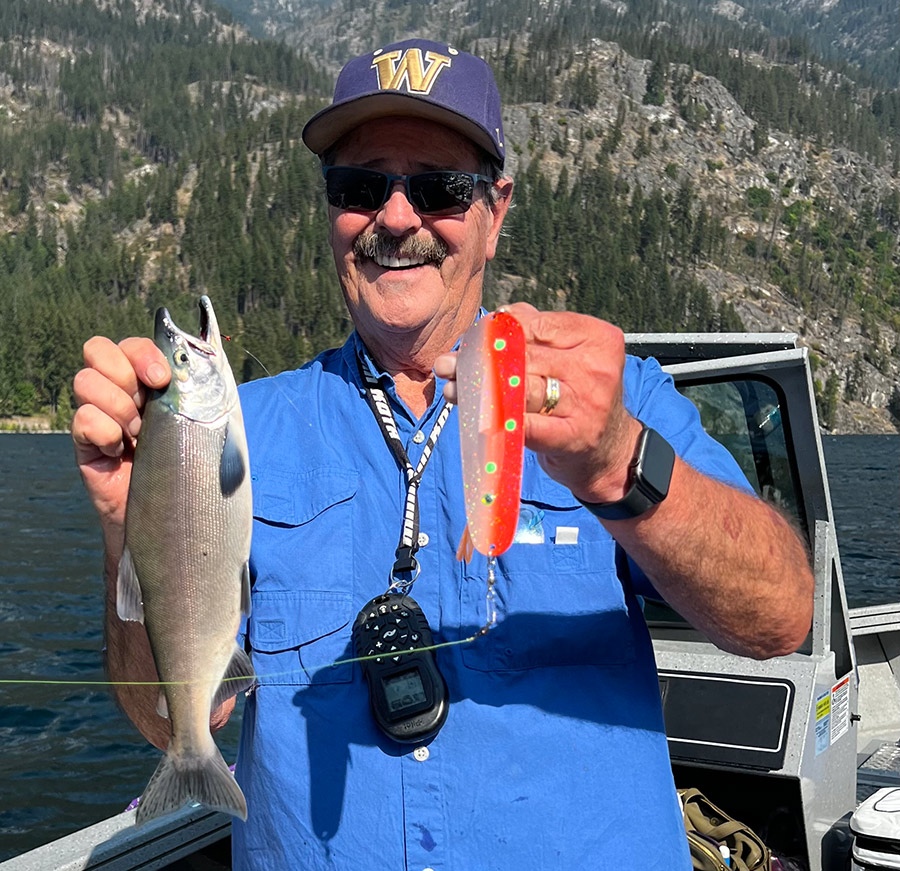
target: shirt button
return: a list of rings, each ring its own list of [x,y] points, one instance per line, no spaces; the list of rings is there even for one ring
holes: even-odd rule
[[[414,444],[421,444],[425,439],[425,434],[420,430],[414,434],[413,439]]]
[[[428,748],[425,746],[420,746],[414,750],[413,755],[416,760],[422,762],[426,761],[429,757],[430,753]]]
[[[429,536],[425,532],[420,532],[418,536],[418,546],[422,547],[426,546],[429,542]]]

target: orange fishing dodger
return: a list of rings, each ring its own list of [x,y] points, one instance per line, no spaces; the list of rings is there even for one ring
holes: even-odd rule
[[[489,557],[496,557],[506,551],[513,541],[518,523],[524,442],[525,380],[525,339],[521,325],[513,316],[503,311],[483,316],[463,335],[457,359],[457,387],[462,465],[467,525],[457,552],[457,558],[469,561],[474,549]]]

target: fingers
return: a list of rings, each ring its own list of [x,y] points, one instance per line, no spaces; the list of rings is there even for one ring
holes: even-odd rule
[[[131,337],[124,340],[117,345],[128,360],[141,383],[156,389],[162,389],[168,384],[171,374],[167,359],[151,340],[146,338]]]
[[[92,368],[84,368],[76,374],[73,385],[74,392],[78,405],[93,408],[98,414],[91,413],[87,416],[91,423],[99,423],[99,414],[110,419],[110,424],[104,424],[98,431],[98,436],[103,437],[111,425],[115,424],[119,430],[120,440],[123,432],[133,437],[137,436],[141,424],[138,406],[139,399],[136,385],[131,395],[100,371]]]
[[[456,404],[458,400],[456,384],[457,354],[456,351],[439,356],[435,361],[433,371],[438,377],[448,380],[443,389],[444,398],[449,402]]]
[[[151,340],[144,338],[127,338],[117,345],[105,337],[95,336],[87,341],[84,346],[84,359],[87,367],[100,373],[134,399],[136,405],[142,405],[141,385],[145,384],[155,388],[163,388],[170,378],[167,360]]]
[[[524,329],[529,322],[536,316],[540,314],[539,310],[530,304],[523,302],[516,302],[498,307],[498,311],[504,311],[516,318]],[[526,339],[528,335],[526,331]]]
[[[82,405],[73,417],[71,430],[76,452],[76,461],[79,465],[94,461],[100,455],[116,459],[124,453],[123,431],[121,425],[94,405]]]
[[[625,357],[623,332],[612,325],[588,316],[565,312],[532,312],[523,328],[528,336],[526,368],[526,411],[537,415],[548,404],[553,404],[551,393],[556,393],[556,402],[551,415],[557,417],[605,415],[620,388]]]
[[[624,334],[617,327],[596,318],[572,312],[543,312],[526,303],[515,303],[502,308],[521,323],[526,341],[525,414],[525,436],[527,445],[548,460],[552,457],[561,465],[569,465],[573,479],[588,466],[594,473],[611,464],[618,465],[618,450],[613,433],[622,429],[627,415],[622,404],[622,378],[625,361]],[[443,393],[449,401],[457,402],[456,379],[456,354],[448,354],[436,359],[434,370],[439,377],[448,379]]]
[[[571,395],[566,395],[566,402],[562,402],[564,393],[569,393],[570,389],[563,381],[552,376],[538,375],[529,375],[526,379],[526,412],[534,414],[549,414],[564,415],[568,407],[571,411]]]
[[[601,328],[617,329],[612,325],[591,316],[565,311],[541,311],[526,303],[516,303],[505,306],[501,309],[516,318],[522,326],[528,348],[545,347],[549,349],[565,350],[577,347],[585,341],[586,337]]]
[[[74,394],[79,408],[73,420],[72,433],[76,446],[76,456],[79,462],[94,460],[98,454],[118,458],[124,451],[124,440],[136,438],[141,426],[140,411],[144,401],[143,384],[158,388],[164,387],[170,377],[168,365],[164,356],[149,339],[129,338],[117,345],[105,337],[94,337],[84,344],[85,367],[76,374],[73,385]]]

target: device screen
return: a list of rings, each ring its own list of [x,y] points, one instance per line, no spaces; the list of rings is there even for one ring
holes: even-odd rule
[[[383,680],[385,695],[389,710],[393,713],[425,701],[426,697],[424,686],[418,670],[413,669],[390,677]]]

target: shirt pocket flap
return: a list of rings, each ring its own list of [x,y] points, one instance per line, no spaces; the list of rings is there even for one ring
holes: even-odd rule
[[[349,623],[351,597],[350,592],[303,590],[299,591],[271,591],[255,593],[253,600],[253,613],[249,622],[249,640],[253,649],[267,653],[274,653],[303,646],[338,631]]]
[[[353,498],[358,488],[358,471],[329,467],[321,467],[312,470],[298,471],[268,469],[252,477],[253,505],[254,517],[269,523],[287,526],[297,526],[307,523],[332,506]]]

